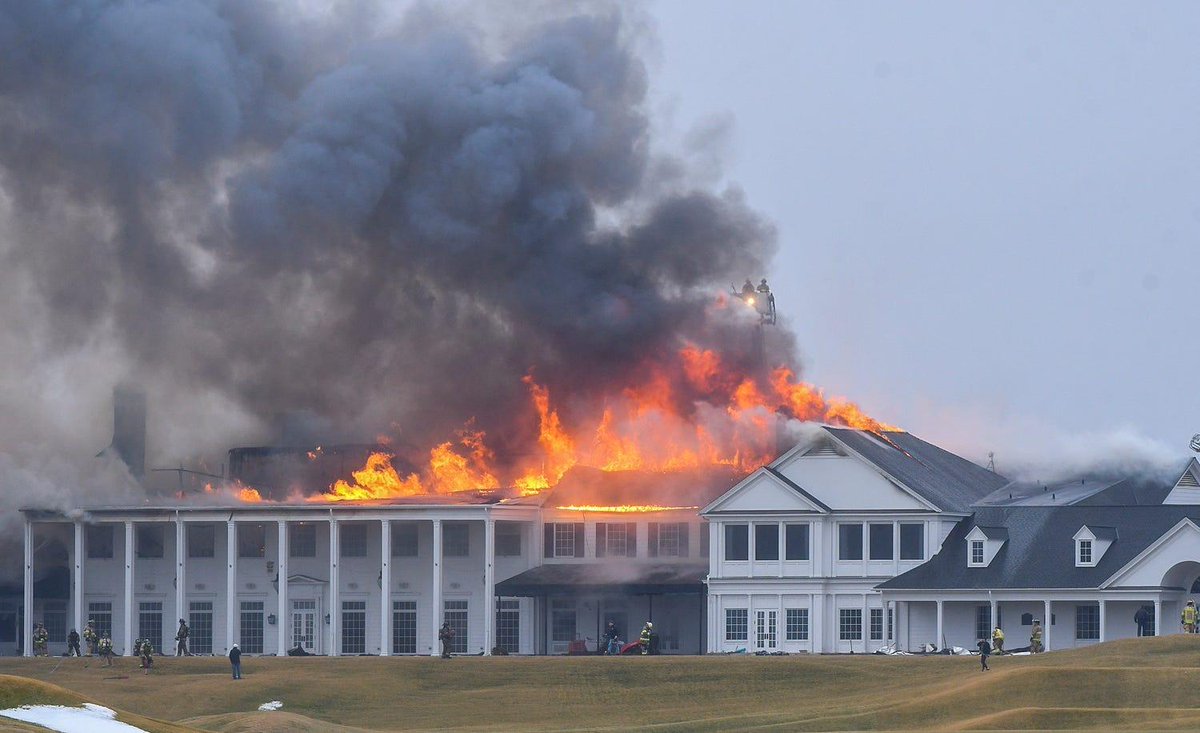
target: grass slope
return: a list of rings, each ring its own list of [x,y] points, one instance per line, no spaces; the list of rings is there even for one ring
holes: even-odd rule
[[[749,730],[995,730],[1078,729],[1183,730],[1200,728],[1200,636],[1118,641],[1081,650],[1030,657],[994,657],[991,672],[978,673],[978,658],[843,656],[832,657],[472,658],[268,658],[244,659],[245,680],[233,682],[225,659],[161,659],[152,675],[142,675],[132,660],[122,659],[116,671],[83,665],[90,660],[65,660],[52,678],[58,685],[114,708],[221,733],[280,731],[356,733],[366,730]],[[0,671],[46,680],[56,660],[8,659],[0,660]],[[259,704],[276,698],[285,704],[282,712],[257,713]]]
[[[79,706],[85,702],[98,702],[53,684],[20,676],[0,674],[0,709],[6,709],[27,705],[48,705]],[[150,719],[140,715],[117,711],[117,719],[154,733],[196,733],[196,728]],[[44,731],[45,729],[0,716],[0,732],[19,731]],[[109,707],[104,702],[97,703]]]

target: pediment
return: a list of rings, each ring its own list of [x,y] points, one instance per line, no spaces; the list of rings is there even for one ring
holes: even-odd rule
[[[784,478],[765,468],[760,468],[716,500],[703,510],[701,514],[720,513],[756,513],[769,512],[792,513],[823,513],[829,510],[807,494],[802,488],[791,484]]]
[[[1173,488],[1163,500],[1163,504],[1186,505],[1200,505],[1200,462],[1192,458],[1174,484]]]
[[[1184,518],[1152,543],[1103,583],[1101,587],[1172,587],[1182,584],[1189,585],[1200,573],[1200,528],[1190,518]]]

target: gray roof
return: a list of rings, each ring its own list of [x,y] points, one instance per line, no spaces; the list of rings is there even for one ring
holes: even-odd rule
[[[979,526],[980,531],[990,540],[995,540],[1006,541],[1008,538],[1008,532],[1007,528],[1001,527],[997,527]]]
[[[973,504],[1002,486],[1010,483],[1009,479],[903,431],[889,431],[874,433],[849,429],[826,427],[828,432],[864,458],[943,511],[957,513],[969,513]]]
[[[1172,488],[1172,484],[1166,481],[1149,477],[1119,478],[1103,477],[1080,477],[1072,479],[1054,482],[1014,481],[1003,486],[976,502],[976,506],[1056,506],[1079,505],[1103,506],[1122,505],[1128,506],[1159,505]]]
[[[1200,506],[1169,505],[1165,506],[1087,506],[980,508],[975,515],[961,520],[947,537],[940,552],[924,564],[876,586],[886,590],[920,589],[1096,588],[1185,517],[1200,524]],[[965,535],[978,525],[1002,526],[1008,529],[1008,539],[988,566],[983,568],[967,568]],[[1095,567],[1076,567],[1073,535],[1085,525],[1094,531],[1101,530],[1115,539]]]

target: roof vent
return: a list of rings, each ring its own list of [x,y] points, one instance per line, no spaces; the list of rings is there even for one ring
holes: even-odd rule
[[[844,456],[845,454],[832,441],[826,440],[821,440],[804,455],[817,457],[824,456]]]
[[[1176,485],[1179,487],[1183,487],[1200,488],[1200,481],[1198,481],[1195,475],[1190,470],[1185,472]]]

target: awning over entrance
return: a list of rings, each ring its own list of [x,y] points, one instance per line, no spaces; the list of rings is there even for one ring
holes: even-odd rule
[[[583,595],[588,594],[613,594],[636,595],[663,594],[692,594],[703,595],[705,591],[704,579],[708,570],[707,564],[621,564],[607,563],[569,564],[544,564],[496,584],[495,595],[507,597]]]

